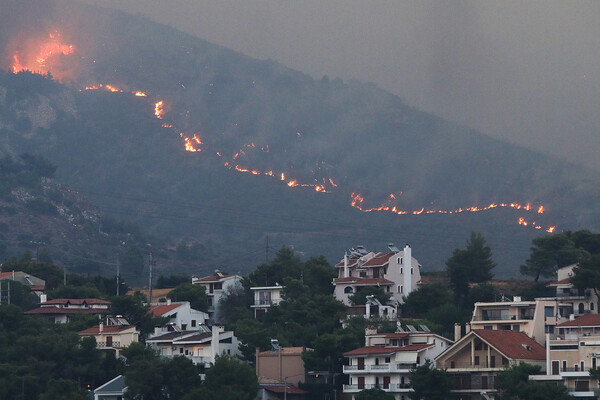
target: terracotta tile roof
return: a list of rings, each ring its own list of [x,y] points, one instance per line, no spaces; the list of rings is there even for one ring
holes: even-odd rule
[[[358,257],[354,258],[348,258],[348,267],[352,267],[354,266],[358,263],[359,259]],[[343,259],[334,266],[338,267],[344,267],[344,261]]]
[[[600,326],[600,314],[586,314],[569,321],[562,323],[558,325],[559,328],[564,327],[596,327]]]
[[[55,305],[64,304],[81,305],[85,304],[94,305],[111,305],[110,301],[95,298],[79,299],[66,299],[62,298],[60,299],[56,299],[50,300],[39,304],[48,305]]]
[[[0,272],[0,279],[3,279],[8,277],[12,277],[13,273],[12,271],[10,272]],[[17,272],[16,270],[15,273]]]
[[[376,346],[369,346],[356,349],[350,351],[343,354],[344,356],[367,355],[376,354],[387,355],[392,354],[398,352],[417,351],[433,346],[433,344],[414,344],[412,345],[402,346],[398,347]]]
[[[553,286],[566,285],[570,285],[570,278],[566,278],[568,279],[565,279],[558,281],[551,282],[546,285],[548,287]]]
[[[158,317],[162,316],[167,313],[181,306],[182,304],[173,303],[169,305],[165,304],[166,305],[154,305],[150,306],[150,310],[149,311],[153,316]]]
[[[396,253],[378,253],[377,255],[364,264],[363,263],[363,267],[382,266],[388,263],[390,258]]]
[[[345,283],[349,283],[359,285],[367,286],[371,285],[373,286],[378,284],[381,285],[393,285],[395,282],[382,278],[371,278],[349,277],[334,279],[334,284]]]
[[[476,335],[510,359],[515,359],[544,360],[546,357],[545,348],[524,333],[520,332],[505,330],[490,330],[478,329],[471,332]]]
[[[102,333],[118,333],[127,330],[131,329],[135,329],[135,325],[104,325]],[[91,335],[100,334],[100,330],[99,326],[95,326],[78,332],[79,335]]]
[[[282,384],[278,385],[261,385],[261,388],[274,393],[280,393],[282,394],[287,392],[289,394],[308,394],[310,393],[306,391],[289,384],[288,383],[287,388]]]
[[[107,309],[102,309],[98,308],[94,309],[86,308],[66,308],[55,306],[48,306],[44,307],[40,307],[25,312],[24,314],[32,315],[36,314],[57,315],[68,315],[77,314],[104,314],[110,311]]]
[[[392,338],[402,338],[409,337],[411,333],[403,332],[405,333],[399,332],[395,332],[397,333],[385,333],[371,334],[367,336],[372,337]]]
[[[30,286],[30,289],[34,291],[43,291],[45,290],[45,286],[43,285],[33,285],[35,286]]]

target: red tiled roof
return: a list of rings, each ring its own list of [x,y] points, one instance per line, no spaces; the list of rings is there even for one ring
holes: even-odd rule
[[[33,285],[35,286],[30,286],[30,290],[35,291],[43,291],[45,290],[45,286],[43,285]]]
[[[377,255],[364,264],[363,263],[363,267],[380,266],[382,266],[388,263],[390,258],[396,253],[378,253]]]
[[[218,275],[214,275],[196,279],[193,280],[196,282],[217,282],[225,278],[227,278],[232,276],[234,275],[222,274],[220,276]]]
[[[558,325],[559,328],[564,327],[596,327],[600,326],[600,314],[586,314],[569,321],[562,323]]]
[[[102,333],[118,333],[132,328],[136,329],[134,325],[104,325]],[[79,335],[100,334],[100,330],[99,326],[94,326],[92,327],[78,332]]]
[[[359,258],[348,258],[348,267],[351,267],[357,264],[359,260]],[[344,260],[342,260],[335,265],[337,267],[344,267]]]
[[[405,333],[399,332],[395,332],[397,333],[381,333],[368,335],[369,337],[373,337],[392,338],[402,338],[410,336],[410,333],[404,332]]]
[[[378,285],[393,285],[395,282],[382,278],[371,278],[350,277],[346,277],[333,280],[334,284],[345,283],[350,283],[358,285],[373,286]]]
[[[32,315],[35,314],[59,315],[64,315],[69,314],[69,315],[82,313],[85,314],[102,314],[110,311],[107,309],[102,309],[98,308],[94,309],[86,308],[66,308],[55,306],[47,306],[45,307],[40,307],[25,312],[24,314]]]
[[[311,351],[314,349],[302,347],[280,347],[281,352],[280,353],[283,355],[301,355],[303,351]],[[266,356],[275,355],[280,354],[278,353],[280,352],[271,350],[267,350],[267,351],[260,352],[259,355]]]
[[[11,272],[0,272],[0,279],[3,279],[7,277],[11,277],[13,274],[12,270]],[[16,270],[15,273],[17,272]]]
[[[551,283],[547,284],[547,287],[553,286],[566,285],[570,284],[570,278],[569,278],[558,281],[550,282]]]
[[[48,305],[63,304],[83,305],[83,304],[110,305],[110,301],[95,298],[79,299],[66,299],[62,298],[60,299],[56,299],[50,300],[40,304]]]
[[[172,304],[168,305],[167,304],[163,305],[155,305],[151,306],[149,311],[153,316],[158,317],[162,316],[167,313],[181,306],[183,304]]]
[[[288,384],[286,389],[284,385],[283,384],[281,385],[261,385],[261,387],[268,391],[275,393],[283,393],[287,392],[289,394],[309,394],[309,392],[303,390],[292,385]]]
[[[505,330],[490,330],[479,329],[471,331],[476,335],[510,359],[516,359],[543,360],[546,358],[545,348],[524,333],[520,332]]]
[[[403,346],[397,347],[375,346],[369,346],[356,349],[350,351],[343,354],[345,356],[361,355],[380,354],[392,354],[397,352],[412,351],[418,351],[434,345],[432,344],[414,344],[412,345]]]

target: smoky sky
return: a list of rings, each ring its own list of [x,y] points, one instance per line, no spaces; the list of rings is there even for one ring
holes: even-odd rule
[[[551,0],[503,1],[455,0],[451,1],[315,0],[292,1],[276,0],[85,0],[89,3],[143,15],[212,42],[260,59],[271,59],[319,79],[324,75],[373,83],[403,98],[408,104],[480,130],[488,135],[600,169],[600,1],[555,1]]]

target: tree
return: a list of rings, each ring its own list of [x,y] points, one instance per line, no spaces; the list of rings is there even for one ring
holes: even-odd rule
[[[570,279],[570,281],[576,288],[581,289],[592,288],[598,297],[600,290],[600,254],[595,254],[584,258],[580,261],[578,266],[573,271],[573,275]]]
[[[191,308],[206,312],[208,309],[208,297],[204,286],[190,283],[181,283],[166,295],[168,298],[174,301],[190,301]]]
[[[294,252],[292,248],[288,247],[282,247],[277,253],[274,259],[268,263],[259,265],[248,277],[253,286],[270,286],[283,283],[285,277],[289,278],[300,279],[302,274],[302,263],[299,257]]]
[[[384,305],[388,304],[393,294],[385,291],[382,287],[368,286],[348,297],[352,305],[366,305],[366,297],[372,295]]]
[[[404,302],[402,305],[402,314],[409,316],[422,316],[432,309],[437,307],[441,304],[451,303],[452,299],[451,294],[445,286],[439,283],[421,285],[417,290],[413,291],[406,297],[404,297]]]
[[[513,365],[498,373],[496,380],[496,387],[499,391],[501,400],[543,400],[547,399],[560,400],[572,399],[567,390],[566,386],[528,380],[530,375],[540,375],[541,367],[523,363],[517,365]]]
[[[427,360],[424,364],[412,369],[409,374],[409,380],[413,389],[413,392],[409,392],[409,397],[414,400],[443,400],[448,399],[452,388],[452,380],[446,371],[433,368],[431,361]]]
[[[448,275],[450,280],[450,285],[455,293],[455,299],[460,305],[465,306],[468,298],[469,288],[469,283],[481,283],[487,281],[493,277],[491,270],[496,266],[492,259],[492,253],[483,236],[479,233],[472,232],[465,249],[455,249],[452,255],[446,262]]]
[[[577,247],[573,239],[578,240],[579,245],[582,246],[589,242],[593,249],[593,241],[583,233],[578,233],[574,234],[569,231],[536,238],[532,240],[533,245],[530,256],[520,268],[521,274],[534,277],[536,283],[540,277],[552,277],[558,268],[570,265],[576,263],[583,256],[589,253],[583,248]]]
[[[394,400],[394,396],[386,392],[379,388],[373,388],[371,389],[366,389],[361,391],[355,396],[355,400]]]
[[[258,392],[259,386],[257,377],[254,369],[247,364],[238,361],[226,356],[216,358],[215,362],[206,372],[206,377],[203,386],[205,397],[195,397],[200,398],[228,400],[254,400]]]
[[[136,325],[140,331],[140,337],[144,338],[153,331],[154,327],[166,323],[167,319],[160,317],[155,317],[149,312],[150,308],[148,305],[144,304],[145,298],[140,292],[136,292],[133,296],[116,296],[111,298],[111,310],[114,315],[123,315],[126,320],[131,324]]]

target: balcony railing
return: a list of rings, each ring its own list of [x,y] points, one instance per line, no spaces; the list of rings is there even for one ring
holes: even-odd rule
[[[343,391],[347,393],[352,392],[356,392],[367,389],[371,389],[378,388],[386,392],[407,392],[412,391],[410,384],[404,383],[406,384],[391,383],[387,385],[379,383],[381,384],[367,384],[361,385],[355,384],[347,385],[343,385]]]
[[[416,364],[380,364],[376,365],[372,364],[368,364],[363,366],[359,369],[359,365],[343,365],[343,372],[364,372],[383,373],[388,372],[407,371],[416,367]]]
[[[121,347],[120,342],[118,341],[113,341],[113,342],[108,344],[105,342],[97,342],[97,348],[117,348]]]
[[[470,362],[458,363],[456,362],[451,364],[449,363],[440,366],[441,368],[454,369],[501,369],[505,367],[502,363],[496,362],[492,364],[492,363],[482,360],[479,364],[475,364]]]
[[[473,316],[472,321],[476,322],[480,322],[489,321],[487,322],[496,321],[506,321],[529,320],[533,320],[535,316],[531,315],[501,315],[497,316]]]

